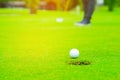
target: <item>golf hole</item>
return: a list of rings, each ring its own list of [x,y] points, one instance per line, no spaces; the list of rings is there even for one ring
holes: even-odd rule
[[[67,62],[67,64],[72,65],[91,65],[91,62],[89,61],[69,61],[71,62]]]

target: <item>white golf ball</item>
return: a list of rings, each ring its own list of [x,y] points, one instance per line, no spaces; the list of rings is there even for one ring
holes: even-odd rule
[[[74,48],[75,49],[71,49],[69,55],[70,53],[70,57],[73,58],[78,58],[80,53],[79,50]]]
[[[57,18],[56,21],[57,22],[59,23],[63,22],[63,18]]]

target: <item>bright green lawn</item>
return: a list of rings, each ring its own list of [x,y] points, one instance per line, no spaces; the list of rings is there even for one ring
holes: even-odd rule
[[[120,13],[119,9],[114,12],[110,13],[103,9],[100,11],[96,10],[96,11],[92,20],[92,23],[90,27],[86,26],[84,27],[80,27],[74,26],[74,22],[79,21],[82,17],[83,13],[80,14],[82,15],[77,15],[76,16],[74,12],[65,13],[61,12],[51,12],[41,11],[36,15],[28,15],[28,11],[26,10],[15,10],[11,11],[7,9],[1,9],[0,12],[0,80],[120,80]],[[80,50],[81,54],[79,58],[74,60],[70,59],[69,54],[69,50],[73,48],[77,48]],[[92,62],[92,64],[87,66],[83,65],[82,66],[76,65],[68,65],[67,62],[74,61],[81,61],[79,60],[84,60]],[[58,23],[55,21],[57,17],[64,17],[64,22],[62,23]],[[14,15],[11,13],[15,13]]]

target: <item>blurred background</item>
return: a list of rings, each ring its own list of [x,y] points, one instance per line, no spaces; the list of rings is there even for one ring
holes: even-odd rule
[[[66,11],[71,10],[73,10],[79,7],[78,6],[79,4],[81,8],[82,6],[81,0],[0,0],[0,8],[28,8],[28,6],[31,7],[29,6],[33,6],[37,5],[37,9],[44,10],[62,10],[60,11],[64,10],[68,10]],[[100,6],[107,6],[108,7],[108,11],[113,11],[114,9],[114,7],[120,7],[120,0],[97,0],[97,4],[95,5]],[[31,4],[33,5],[30,5]],[[81,9],[82,11],[82,8]]]

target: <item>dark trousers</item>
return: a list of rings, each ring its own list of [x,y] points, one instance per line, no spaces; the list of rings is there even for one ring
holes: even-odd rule
[[[90,21],[92,17],[94,11],[96,0],[82,0],[83,2],[84,13],[84,17],[83,20],[89,20]]]

